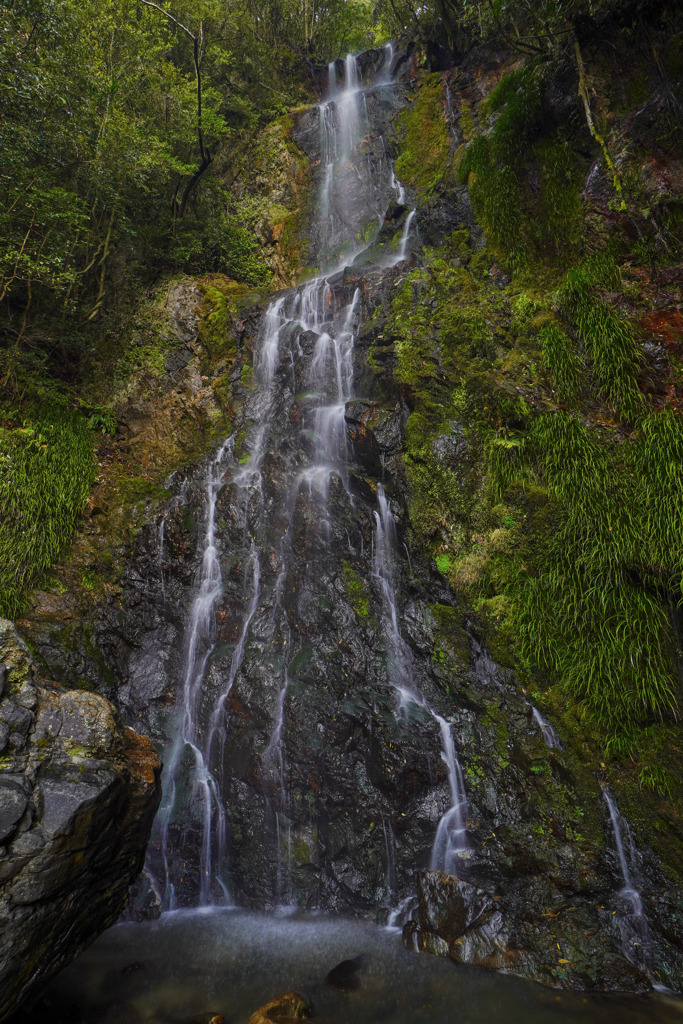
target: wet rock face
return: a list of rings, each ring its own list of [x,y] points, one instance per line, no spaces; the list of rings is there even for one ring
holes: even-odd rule
[[[494,663],[474,622],[439,574],[410,547],[401,453],[408,408],[393,379],[393,359],[382,313],[402,274],[395,268],[360,279],[352,269],[335,283],[332,300],[341,312],[361,280],[364,288],[354,355],[355,398],[344,409],[350,464],[348,484],[333,476],[326,497],[307,484],[291,489],[297,468],[309,464],[314,437],[306,380],[316,345],[304,335],[286,338],[270,399],[259,386],[246,393],[214,513],[222,581],[200,696],[205,724],[225,693],[213,763],[226,813],[228,848],[226,886],[234,902],[262,909],[289,902],[385,919],[391,909],[418,892],[419,910],[407,933],[414,948],[564,987],[640,990],[650,984],[645,974],[625,960],[613,911],[620,878],[599,783],[566,749],[549,749],[512,672]],[[170,749],[183,706],[190,610],[203,555],[209,460],[175,477],[163,517],[142,531],[123,578],[121,604],[99,605],[83,641],[71,648],[60,647],[50,622],[31,633],[53,672],[67,679],[75,664],[92,686],[101,685],[103,660],[124,718]],[[438,726],[423,707],[400,708],[392,684],[386,620],[374,559],[378,479],[383,479],[398,526],[394,555],[398,626],[410,652],[413,685],[451,726],[467,790],[467,847],[459,858],[458,877],[426,870],[439,821],[451,802]],[[169,832],[170,868],[180,881],[174,894],[180,906],[196,905],[201,888],[202,802],[189,791]],[[680,956],[676,904],[655,861],[643,858],[643,890],[652,911],[654,955],[672,982]],[[274,403],[260,481],[245,493],[236,482],[266,402]],[[456,474],[468,442],[457,422],[437,442],[439,461]],[[259,603],[250,620],[237,670],[233,668],[254,595],[253,538],[260,554]],[[149,874],[164,879],[159,830],[150,845]],[[152,888],[140,896],[141,913],[161,906]],[[302,355],[293,363],[285,346],[297,344]],[[258,346],[257,323],[244,345]],[[84,639],[96,637],[98,658]]]
[[[533,890],[498,892],[486,892],[444,872],[426,871],[418,875],[418,917],[404,926],[404,938],[407,945],[420,951],[449,956],[457,962],[501,971],[556,987],[603,991],[645,991],[649,986],[648,980],[638,967],[623,958],[606,928],[589,932],[593,908],[591,900],[573,900],[570,913],[546,911],[553,919],[551,928],[544,927],[539,916]]]
[[[124,728],[114,707],[97,694],[47,690],[34,683],[28,651],[9,622],[0,619],[0,659],[3,696],[0,715],[9,732],[9,747],[0,764],[0,1019],[4,1019],[18,1004],[70,961],[103,930],[114,922],[127,902],[128,888],[140,869],[160,792],[160,763],[150,741]]]

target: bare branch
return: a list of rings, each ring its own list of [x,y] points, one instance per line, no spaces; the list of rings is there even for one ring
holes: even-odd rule
[[[159,5],[151,0],[140,0],[138,1],[158,11],[166,17],[188,35],[191,39],[196,40],[196,35],[171,14]]]

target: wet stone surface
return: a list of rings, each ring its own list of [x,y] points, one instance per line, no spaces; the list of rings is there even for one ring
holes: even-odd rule
[[[161,766],[150,741],[124,728],[113,706],[97,694],[46,689],[35,682],[29,651],[10,623],[0,619],[0,658],[4,698],[0,712],[21,739],[0,762],[0,991],[1,1019],[25,998],[34,993],[120,915],[127,902],[129,886],[139,873],[160,793],[159,778]]]

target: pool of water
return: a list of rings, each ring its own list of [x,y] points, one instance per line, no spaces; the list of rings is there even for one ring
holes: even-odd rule
[[[51,1024],[207,1024],[212,1015],[223,1015],[226,1024],[244,1024],[253,1011],[280,993],[293,989],[307,996],[314,1007],[314,1020],[330,1024],[442,1024],[570,1024],[577,1021],[599,1024],[666,1024],[683,1021],[683,1001],[656,994],[645,997],[570,995],[484,970],[463,968],[446,959],[409,952],[402,945],[400,934],[365,922],[307,914],[258,914],[238,909],[168,913],[158,921],[141,924],[125,923],[114,926],[53,981],[31,1015],[21,1014],[21,1022],[50,1020]],[[326,974],[340,962],[363,954],[356,990],[340,990],[325,982]]]

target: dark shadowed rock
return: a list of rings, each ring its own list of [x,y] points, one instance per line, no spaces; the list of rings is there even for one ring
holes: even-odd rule
[[[354,958],[345,960],[334,967],[327,975],[325,979],[326,983],[331,986],[338,989],[348,991],[354,991],[359,987],[360,981],[360,975],[366,964],[366,958],[362,954]]]
[[[426,931],[437,933],[449,944],[464,932],[475,921],[495,906],[490,895],[453,875],[438,871],[423,871],[418,874],[417,886],[420,920]]]
[[[117,712],[104,698],[91,693],[47,690],[34,684],[28,651],[9,622],[0,619],[0,654],[6,666],[5,694],[0,713],[23,740],[0,765],[0,909],[0,1019],[5,1019],[18,1005],[72,959],[118,917],[127,902],[129,886],[141,868],[153,818],[160,795],[160,763],[150,741],[123,727]]]

